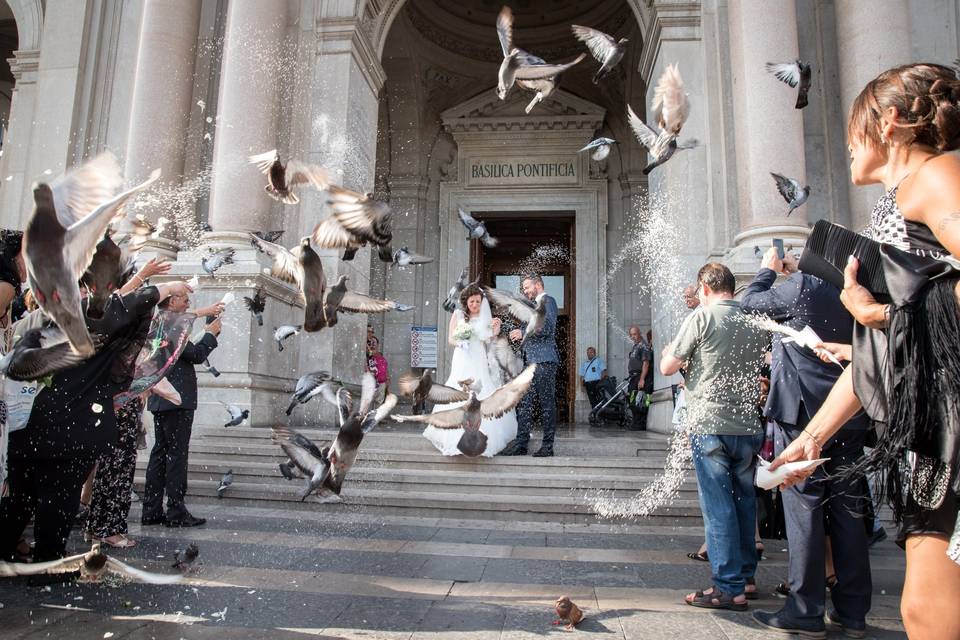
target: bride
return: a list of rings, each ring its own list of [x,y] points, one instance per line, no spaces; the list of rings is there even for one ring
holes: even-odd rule
[[[491,338],[499,335],[501,320],[492,317],[490,306],[477,285],[470,285],[461,292],[460,307],[453,313],[448,330],[448,343],[455,347],[451,364],[450,374],[446,382],[447,386],[459,389],[461,380],[473,379],[478,398],[482,400],[496,391],[503,383],[499,366],[489,364],[487,345]],[[515,412],[511,410],[498,419],[483,419],[480,429],[488,438],[487,446],[482,456],[491,458],[517,436],[517,421]],[[422,434],[444,455],[461,455],[457,445],[464,432],[463,428],[453,429],[440,429],[428,425]],[[449,410],[465,403],[437,404],[434,408],[434,412]]]

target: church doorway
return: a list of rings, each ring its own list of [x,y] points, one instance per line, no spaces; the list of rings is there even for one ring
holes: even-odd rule
[[[482,284],[519,293],[522,274],[533,272],[543,277],[546,292],[556,299],[558,306],[556,341],[561,360],[557,369],[557,423],[573,422],[574,418],[574,405],[576,394],[576,356],[575,223],[574,212],[564,213],[551,212],[541,214],[526,212],[472,213],[476,217],[484,221],[489,231],[499,242],[495,248],[487,248],[477,241],[471,241],[470,257],[471,273],[474,278],[479,277]]]

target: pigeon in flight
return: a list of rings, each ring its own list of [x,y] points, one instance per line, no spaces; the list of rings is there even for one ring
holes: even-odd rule
[[[208,248],[209,253],[201,258],[201,265],[204,271],[212,276],[225,264],[233,264],[233,257],[236,251],[231,246],[217,250]]]
[[[38,380],[62,370],[77,365],[87,358],[74,352],[63,331],[54,325],[46,328],[36,328],[26,331],[14,345],[12,349],[0,360],[0,372],[12,380],[21,381],[29,381]],[[94,337],[95,347],[99,339]]]
[[[766,63],[766,70],[778,79],[793,88],[799,87],[795,108],[802,109],[808,105],[808,94],[811,84],[811,66],[799,59],[791,63]]]
[[[796,180],[776,173],[770,172],[774,179],[778,190],[781,195],[788,204],[789,208],[786,215],[789,217],[793,210],[801,206],[807,201],[811,190],[810,186],[803,186]]]
[[[462,290],[470,284],[469,275],[469,268],[465,267],[462,271],[456,283],[452,286],[448,292],[448,296],[442,304],[445,311],[452,313],[456,310],[459,304],[459,297]]]
[[[648,149],[653,161],[644,168],[643,172],[646,176],[657,167],[668,161],[676,151],[693,148],[699,144],[695,139],[678,143],[677,138],[689,114],[690,105],[688,97],[684,90],[683,82],[676,65],[668,65],[661,76],[655,89],[653,101],[651,106],[660,131],[656,132],[645,124],[635,113],[631,106],[627,106],[629,124],[638,141]]]
[[[227,489],[232,485],[234,478],[232,469],[226,472],[223,476],[217,489],[217,494],[218,498],[222,498]]]
[[[530,387],[537,364],[531,364],[518,376],[495,391],[482,401],[477,398],[476,391],[471,390],[466,404],[456,408],[422,415],[393,415],[393,419],[399,422],[410,421],[425,423],[441,429],[452,429],[463,428],[464,432],[456,447],[467,457],[477,457],[485,451],[487,444],[487,437],[480,429],[483,418],[499,418],[518,404]]]
[[[94,353],[94,345],[83,318],[78,281],[89,265],[111,221],[123,214],[125,204],[134,195],[154,182],[161,173],[156,169],[147,181],[115,196],[119,172],[116,159],[104,153],[49,184],[39,183],[34,188],[35,207],[23,235],[23,253],[29,286],[41,308],[63,330],[75,352],[86,357]]]
[[[318,224],[312,233],[313,241],[319,248],[336,249],[344,249],[343,260],[352,260],[359,249],[370,244],[378,247],[378,255],[383,262],[392,262],[393,258],[390,249],[392,238],[391,222],[392,212],[387,204],[373,199],[372,194],[361,194],[341,187],[331,186],[328,190],[329,198],[328,202],[331,212],[330,216]]]
[[[617,144],[615,139],[604,137],[595,139],[579,150],[578,153],[586,151],[592,151],[591,155],[591,159],[598,162],[607,158],[609,154],[613,144]]]
[[[502,379],[508,381],[517,377],[523,371],[523,360],[517,353],[506,336],[501,335],[494,338],[491,342],[491,347],[494,358],[501,371]]]
[[[502,307],[514,318],[518,321],[527,325],[520,345],[524,345],[529,337],[539,332],[544,326],[546,319],[545,297],[541,297],[537,302],[531,301],[514,293],[484,286],[482,288],[490,302],[495,306]]]
[[[433,257],[420,255],[409,251],[408,247],[403,247],[393,252],[392,257],[393,266],[405,267],[410,265],[425,264],[435,261]]]
[[[394,311],[406,312],[412,310],[412,306],[388,300],[382,300],[360,293],[349,291],[346,285],[349,277],[342,275],[335,284],[326,291],[323,300],[323,312],[324,326],[332,327],[338,323],[338,312],[359,313],[367,314]]]
[[[265,309],[265,305],[266,299],[261,288],[256,292],[253,298],[246,296],[243,297],[243,302],[248,310],[257,320],[258,326],[263,326],[263,313]]]
[[[257,165],[260,171],[268,177],[268,182],[264,191],[273,198],[286,204],[296,204],[300,201],[293,189],[307,184],[320,191],[326,190],[330,183],[330,173],[322,167],[305,163],[294,159],[289,160],[285,166],[281,161],[278,153],[275,149],[267,152],[249,157],[250,162]]]
[[[183,550],[178,550],[174,552],[175,561],[172,567],[177,569],[184,573],[189,572],[193,567],[199,555],[199,549],[195,543],[191,543]]]
[[[254,231],[253,234],[259,238],[268,242],[276,243],[283,235],[285,231],[283,230],[275,230],[273,231]]]
[[[283,341],[290,337],[298,334],[302,328],[301,324],[296,326],[291,325],[284,325],[275,328],[273,336],[278,346],[278,352],[283,352]]]
[[[626,49],[627,37],[616,40],[611,36],[601,31],[591,28],[578,25],[572,25],[572,30],[576,38],[583,42],[588,48],[593,56],[602,65],[592,78],[593,84],[598,84],[599,80],[611,72],[624,56]]]
[[[301,496],[301,501],[319,489],[329,474],[330,463],[327,458],[329,451],[329,446],[320,449],[306,437],[291,429],[282,425],[273,426],[271,437],[274,443],[279,445],[289,460],[279,464],[280,472],[286,479],[291,480],[301,476],[306,478],[304,490]]]
[[[0,562],[0,577],[11,577],[21,575],[54,574],[80,571],[80,579],[85,582],[96,583],[101,581],[107,572],[114,573],[135,581],[148,584],[174,584],[183,582],[183,576],[179,574],[173,575],[151,573],[128,565],[101,552],[100,543],[95,543],[89,552],[45,562],[25,563],[16,563]]]
[[[318,395],[333,405],[337,405],[337,392],[341,385],[333,382],[330,373],[322,370],[304,375],[299,378],[286,411],[286,415],[291,415],[297,404],[305,404]]]
[[[401,375],[398,384],[400,395],[412,398],[415,406],[423,406],[425,399],[435,404],[447,404],[468,400],[468,393],[451,387],[434,382],[428,369],[418,376],[412,370]]]
[[[207,372],[211,374],[214,377],[219,377],[222,373],[208,361],[210,359],[206,358],[203,363],[207,369]]]
[[[462,209],[458,207],[458,215],[460,220],[468,231],[467,241],[476,239],[482,242],[486,247],[491,248],[496,247],[498,243],[497,239],[491,236],[487,230],[484,223],[476,219]]]
[[[238,426],[248,418],[250,413],[249,409],[242,409],[235,405],[225,403],[221,401],[221,403],[229,414],[231,419],[223,426],[228,427]]]
[[[560,74],[579,63],[587,56],[583,52],[575,60],[564,64],[549,64],[542,59],[514,46],[512,42],[512,33],[513,15],[509,7],[504,6],[497,18],[497,30],[504,58],[498,73],[498,85],[497,92],[500,100],[504,100],[509,91],[515,83],[526,89],[537,92],[535,96],[525,109],[526,113],[530,113],[534,106],[552,93],[557,87]]]

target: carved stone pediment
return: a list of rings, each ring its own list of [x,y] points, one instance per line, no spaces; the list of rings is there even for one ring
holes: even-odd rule
[[[506,131],[527,131],[559,129],[563,130],[578,129],[593,131],[601,126],[606,110],[600,106],[561,89],[555,91],[532,109],[530,114],[525,113],[525,108],[533,97],[534,93],[515,87],[504,101],[499,100],[494,86],[443,112],[441,118],[444,125],[451,133]]]

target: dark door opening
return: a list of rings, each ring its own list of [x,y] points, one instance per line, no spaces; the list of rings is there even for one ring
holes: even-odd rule
[[[560,360],[557,375],[557,423],[572,422],[576,389],[575,292],[574,287],[575,273],[574,214],[499,213],[475,213],[471,214],[485,222],[489,231],[499,242],[495,248],[487,248],[477,241],[471,241],[471,275],[475,278],[479,276],[482,284],[519,293],[520,275],[529,272],[536,272],[543,278],[546,291],[558,301],[558,317],[556,339]]]

